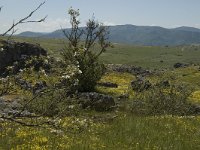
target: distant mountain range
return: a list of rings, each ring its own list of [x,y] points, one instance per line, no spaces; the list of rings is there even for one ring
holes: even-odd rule
[[[125,25],[118,25],[114,26],[110,26],[109,28],[110,32],[110,41],[116,43],[133,44],[140,45],[159,46],[163,46],[167,45],[171,46],[176,45],[200,44],[200,29],[195,28],[191,27],[184,27],[186,26],[170,29],[164,28],[156,26],[145,26]],[[64,36],[62,30],[56,30],[56,31],[49,33],[26,32],[22,32],[16,36],[30,37],[51,38],[64,38]],[[65,30],[69,30],[71,29],[67,29]]]

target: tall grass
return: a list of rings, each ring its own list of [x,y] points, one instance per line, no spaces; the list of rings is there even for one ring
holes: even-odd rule
[[[57,132],[57,133],[47,129],[38,128],[34,128],[20,127],[16,125],[10,124],[5,126],[1,123],[0,149],[60,149],[81,150],[88,149],[86,150],[95,149],[121,150],[132,149],[159,149],[192,150],[199,149],[200,147],[199,133],[200,127],[200,117],[182,117],[164,116],[146,117],[142,117],[134,116],[129,114],[125,114],[118,117],[114,122],[110,123],[93,123],[84,130],[80,132],[76,132],[72,134],[71,132],[66,132],[64,134]]]

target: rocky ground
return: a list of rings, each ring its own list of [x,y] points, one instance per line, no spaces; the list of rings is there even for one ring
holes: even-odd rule
[[[29,116],[32,114],[26,110],[23,110],[22,112],[23,105],[21,103],[21,98],[20,100],[19,96],[7,95],[5,96],[0,97],[0,116],[3,115],[1,116],[6,116],[6,117],[15,115],[22,116]]]

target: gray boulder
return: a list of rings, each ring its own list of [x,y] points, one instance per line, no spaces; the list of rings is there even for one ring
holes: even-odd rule
[[[39,93],[48,87],[47,86],[47,85],[45,81],[40,81],[36,83],[33,87],[33,94],[35,94]]]
[[[20,99],[16,98],[11,98],[13,99],[8,98],[5,96],[1,97],[0,98],[0,116],[2,116],[2,115],[7,117],[12,116],[19,116],[17,117],[24,116],[31,116],[31,115],[33,116],[34,114],[27,111],[26,109],[22,111],[23,106],[20,102]]]
[[[122,72],[122,73],[126,72],[130,73],[134,75],[138,75],[147,76],[152,74],[152,71],[143,69],[143,68],[131,65],[113,64],[108,64],[107,67],[108,70],[111,71]]]
[[[115,106],[115,102],[113,98],[113,97],[107,95],[101,94],[94,92],[86,92],[84,93],[80,93],[78,94],[78,98],[80,103],[84,109],[86,108],[90,108],[95,110],[98,111],[106,111],[110,110]]]
[[[148,90],[152,85],[149,81],[144,79],[145,78],[139,77],[137,77],[137,79],[132,81],[131,84],[132,89],[138,92],[141,92],[145,90]]]
[[[174,68],[183,68],[189,66],[189,64],[179,63],[175,63],[174,66]]]
[[[21,77],[16,77],[15,80],[16,84],[20,86],[22,90],[23,89],[26,90],[31,90],[32,88],[31,82],[30,84],[29,82],[25,80],[20,78]]]
[[[24,42],[19,42],[9,41],[1,40],[0,43],[0,75],[5,72],[7,66],[13,66],[15,70],[19,69],[18,66],[19,68],[18,62],[23,61],[23,62],[28,58],[32,56],[36,56],[38,57],[42,55],[45,56],[47,56],[47,51],[38,45],[28,43]]]

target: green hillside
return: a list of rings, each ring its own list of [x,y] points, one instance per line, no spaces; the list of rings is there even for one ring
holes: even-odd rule
[[[200,46],[196,45],[186,46],[175,46],[167,47],[161,46],[163,47],[153,46],[137,46],[125,44],[117,44],[113,43],[114,47],[109,49],[108,50],[108,51],[101,56],[101,58],[105,63],[124,64],[130,64],[143,67],[146,68],[172,68],[175,63],[179,62],[183,63],[196,64],[200,64],[200,58],[199,60],[200,52]],[[60,53],[65,46],[65,44],[66,40],[62,39],[56,39],[34,38],[20,38],[18,37],[14,39],[16,39],[19,41],[25,41],[33,43],[38,43],[43,47],[48,50],[49,54],[53,56],[60,57]]]
[[[183,27],[168,29],[169,28],[164,28],[157,26],[145,26],[125,25],[117,25],[115,26],[109,26],[109,33],[110,31],[109,40],[112,42],[114,42],[126,44],[145,45],[158,46],[162,46],[171,45],[169,46],[182,45],[195,44],[200,43],[200,29],[191,27]],[[18,36],[27,37],[33,37],[54,38],[64,38],[64,35],[62,30],[57,30],[50,33],[45,33],[23,32],[19,34],[18,35]],[[67,33],[71,29],[66,29]],[[86,29],[82,27],[81,29]]]

